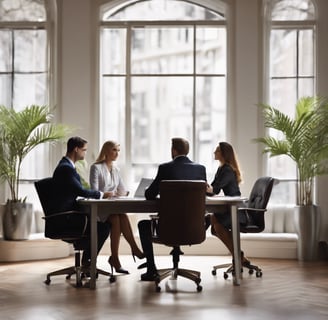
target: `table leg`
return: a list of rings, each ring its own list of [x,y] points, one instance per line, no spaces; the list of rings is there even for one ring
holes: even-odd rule
[[[232,204],[231,209],[232,230],[233,244],[233,250],[234,270],[235,274],[234,275],[234,285],[240,285],[241,277],[241,261],[240,240],[240,234],[239,221],[237,213],[237,206]]]
[[[91,232],[91,255],[90,276],[90,289],[95,289],[96,287],[96,273],[97,253],[97,245],[98,247],[97,240],[97,213],[98,209],[97,204],[92,204],[91,207],[91,214],[90,218]]]

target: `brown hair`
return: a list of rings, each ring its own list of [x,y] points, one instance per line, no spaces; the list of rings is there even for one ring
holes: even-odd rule
[[[219,145],[220,151],[223,158],[226,164],[230,165],[231,169],[232,168],[236,175],[238,184],[242,181],[241,173],[239,167],[238,161],[233,148],[229,143],[225,142],[220,142]]]
[[[177,155],[187,155],[189,152],[189,142],[186,140],[182,138],[172,138],[172,149],[177,150],[175,151],[179,154]]]
[[[67,142],[67,153],[71,153],[76,147],[81,148],[83,148],[87,142],[86,140],[80,137],[76,136],[75,137],[71,137]]]
[[[105,161],[106,157],[106,153],[107,154],[109,150],[113,149],[115,146],[119,146],[119,144],[114,141],[109,140],[104,143],[98,156],[96,159],[96,163],[100,163],[104,161]]]

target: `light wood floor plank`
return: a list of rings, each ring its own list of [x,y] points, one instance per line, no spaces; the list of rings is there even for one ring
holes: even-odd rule
[[[232,286],[232,279],[224,280],[221,271],[215,277],[210,273],[213,264],[229,261],[229,257],[197,256],[181,256],[181,266],[201,270],[203,291],[196,292],[194,283],[184,279],[178,279],[178,293],[167,292],[163,283],[161,293],[156,293],[153,283],[139,282],[140,272],[130,256],[121,256],[122,266],[129,269],[132,274],[118,277],[116,283],[109,284],[107,277],[100,277],[97,281],[97,288],[94,292],[85,288],[76,289],[73,285],[74,281],[69,282],[62,276],[54,277],[49,287],[43,283],[46,273],[73,264],[73,257],[62,259],[43,261],[7,264],[0,264],[0,319],[5,320],[20,319],[29,320],[36,319],[51,320],[76,319],[80,320],[101,319],[133,319],[138,320],[171,319],[197,319],[252,320],[295,319],[299,320],[328,319],[328,261],[304,263],[292,260],[252,259],[252,262],[260,264],[263,270],[263,278],[257,278],[244,273],[241,287]],[[162,256],[157,257],[158,267],[172,266],[170,257]],[[107,256],[99,256],[97,266],[108,270]]]

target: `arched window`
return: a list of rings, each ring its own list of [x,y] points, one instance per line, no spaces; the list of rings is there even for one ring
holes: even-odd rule
[[[216,5],[215,9],[197,5],[192,1],[164,0],[150,0],[148,1],[126,1],[119,7],[110,8],[110,2],[101,8],[100,53],[100,142],[113,138],[122,144],[121,160],[125,159],[128,176],[132,178],[129,183],[137,182],[142,176],[153,177],[159,163],[170,159],[170,139],[175,136],[186,137],[191,143],[190,158],[206,165],[210,172],[212,162],[210,156],[217,141],[224,140],[226,136],[227,46],[226,10],[221,1],[215,1]]]
[[[311,0],[275,0],[273,1],[266,1],[266,11],[269,24],[269,39],[268,43],[269,47],[268,70],[268,82],[267,99],[270,104],[293,117],[295,113],[295,105],[298,99],[303,96],[313,96],[316,92],[316,72],[315,49],[316,29],[315,8]],[[294,163],[288,157],[276,157],[268,159],[268,174],[278,178],[282,181],[277,188],[277,197],[275,200],[282,203],[295,202],[295,189],[296,169]],[[269,134],[276,135],[277,133],[272,130]]]
[[[0,104],[16,110],[20,110],[25,107],[32,104],[47,105],[54,102],[50,100],[51,92],[50,79],[49,81],[52,55],[50,50],[49,23],[52,18],[48,14],[53,13],[55,2],[51,0],[47,1],[43,0],[0,0]],[[47,146],[39,146],[26,157],[23,163],[21,176],[22,180],[29,180],[44,177],[49,172],[49,154]],[[26,190],[21,188],[21,192],[25,194]]]

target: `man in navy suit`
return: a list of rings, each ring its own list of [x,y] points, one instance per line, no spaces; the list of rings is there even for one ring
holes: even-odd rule
[[[84,211],[77,201],[77,197],[92,198],[98,199],[101,198],[107,198],[111,195],[107,192],[103,193],[99,191],[96,191],[83,188],[80,177],[75,168],[75,162],[84,159],[87,149],[87,141],[79,137],[71,137],[67,143],[67,150],[66,154],[59,162],[53,174],[53,178],[56,192],[56,196],[58,207],[56,208],[58,212],[74,210],[79,211]],[[110,231],[110,225],[106,223],[97,222],[98,236],[98,252],[99,252],[108,236]],[[83,253],[82,264],[86,266],[90,265],[91,251],[90,242],[89,240]],[[87,231],[90,236],[90,226],[88,223]]]
[[[171,155],[173,160],[169,162],[159,165],[157,174],[153,182],[145,191],[145,196],[147,200],[153,200],[159,195],[160,182],[163,180],[202,180],[206,181],[206,170],[204,166],[191,161],[187,156],[189,152],[189,145],[188,141],[182,138],[172,138]],[[138,224],[140,239],[145,257],[146,255],[147,262],[138,268],[147,267],[147,272],[141,275],[141,281],[153,281],[157,274],[154,258],[151,229],[151,220],[141,220]]]

